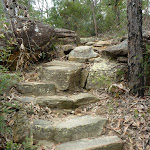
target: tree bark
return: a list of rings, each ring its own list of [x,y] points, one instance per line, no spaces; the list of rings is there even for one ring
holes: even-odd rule
[[[115,11],[116,21],[119,26],[120,22],[120,11],[118,7],[118,6],[120,2],[120,0],[115,0],[114,13]]]
[[[144,73],[143,60],[144,62],[143,55],[143,51],[142,32],[142,0],[128,0],[127,3],[127,8],[128,26],[128,51],[129,49],[128,55],[128,59],[129,77],[128,75],[129,82],[129,86],[131,90],[132,93],[137,94],[139,95],[137,96],[144,96]]]

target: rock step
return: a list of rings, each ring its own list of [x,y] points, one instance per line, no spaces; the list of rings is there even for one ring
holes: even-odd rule
[[[38,141],[41,140],[46,140],[53,141],[56,143],[62,143],[70,141],[78,140],[83,138],[87,138],[96,137],[100,136],[104,126],[106,124],[107,120],[106,118],[103,118],[99,116],[95,116],[87,115],[86,116],[82,116],[76,117],[70,119],[70,118],[64,120],[56,121],[51,122],[53,121],[39,120],[35,120],[34,123],[33,131],[34,139]]]
[[[16,86],[17,90],[21,93],[25,95],[33,95],[37,96],[42,95],[54,95],[56,92],[56,88],[54,84],[45,83],[41,82],[20,82],[22,83],[18,83]]]
[[[73,109],[78,107],[82,105],[90,104],[90,103],[99,101],[99,99],[93,95],[88,93],[80,93],[76,95],[66,96],[56,96],[58,95],[50,96],[46,96],[30,97],[20,97],[19,100],[23,102],[29,102],[27,103],[34,102],[32,103],[37,104],[41,106],[42,107],[58,108],[63,109]]]
[[[123,141],[119,138],[116,136],[104,136],[102,137],[101,137],[93,139],[83,139],[75,141],[68,142],[61,144],[57,146],[56,146],[55,150],[122,150],[123,148]]]
[[[42,147],[46,150],[54,149],[57,150],[122,150],[123,148],[123,144],[124,144],[122,140],[116,136],[101,136],[103,137],[88,139],[84,139],[73,141],[68,142],[54,146],[56,145],[53,142],[42,140],[38,142],[39,148],[38,146],[38,150],[41,150],[41,146]]]
[[[81,76],[82,72],[83,66],[81,63],[77,63],[73,62],[74,63],[62,61],[53,61],[48,63],[47,63],[42,66],[38,67],[38,74],[41,80],[45,82],[54,84],[58,90],[64,91],[65,90],[72,90],[79,89],[81,86],[82,78],[81,80],[82,74]]]

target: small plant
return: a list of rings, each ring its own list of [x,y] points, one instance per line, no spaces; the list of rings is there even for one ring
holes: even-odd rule
[[[23,145],[24,150],[36,150],[38,148],[32,144],[32,139],[30,138],[26,138],[26,140],[27,141],[23,142],[22,146]]]
[[[139,113],[137,109],[134,111],[134,117],[137,119],[139,115]]]
[[[14,143],[11,141],[9,142],[7,142],[6,150],[19,150],[21,148],[21,144]]]
[[[99,87],[109,87],[112,83],[112,79],[110,77],[102,75],[103,74],[99,75],[97,74],[99,73],[93,75],[94,79],[91,81],[95,84],[98,84]]]

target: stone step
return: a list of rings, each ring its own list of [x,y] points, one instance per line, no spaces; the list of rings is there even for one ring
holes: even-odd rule
[[[50,121],[38,120],[34,121],[33,133],[35,141],[36,140],[46,140],[53,141],[56,143],[62,143],[70,141],[78,140],[83,138],[87,138],[96,137],[100,136],[103,129],[108,119],[97,116],[85,115],[87,116],[82,116],[70,118],[67,119],[54,122]]]
[[[82,67],[83,69],[82,64],[78,63],[74,63],[62,61],[54,61],[47,63],[42,66],[38,67],[38,74],[41,80],[45,82],[55,84],[57,89],[62,91],[67,90],[75,90],[80,88],[81,87]]]
[[[116,136],[105,136],[101,137],[93,139],[83,139],[75,141],[67,142],[56,146],[55,150],[123,150],[123,141],[119,138]]]
[[[63,67],[67,66],[65,67],[71,67],[82,68],[83,66],[83,64],[78,62],[68,61],[64,61],[54,60],[50,62],[48,62],[42,65],[43,67],[46,66],[44,67],[49,66],[65,66]]]
[[[23,102],[30,102],[28,103],[33,102],[35,104],[37,104],[41,106],[42,107],[56,108],[65,109],[73,109],[83,105],[90,104],[90,103],[99,101],[99,99],[93,95],[88,93],[79,93],[79,94],[68,96],[56,96],[58,95],[50,96],[46,96],[30,97],[20,97],[20,99],[19,100]]]
[[[56,88],[54,84],[45,83],[41,82],[22,82],[18,84],[17,83],[16,87],[19,92],[25,95],[37,95],[35,96],[44,95],[54,95],[56,92]]]
[[[49,141],[43,140],[39,141],[38,144],[38,150],[41,150],[41,147],[45,149],[46,150],[54,149],[57,150],[122,150],[123,148],[123,144],[124,144],[122,140],[116,136],[101,136],[103,137],[88,139],[84,139],[73,141],[71,141],[61,144],[55,146],[55,143]]]

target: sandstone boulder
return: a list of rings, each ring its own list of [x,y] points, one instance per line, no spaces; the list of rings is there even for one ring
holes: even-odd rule
[[[30,20],[31,19],[23,19],[19,18],[21,19],[16,20],[16,24],[15,33],[16,34],[17,42],[21,45],[23,41],[24,46],[30,50],[34,52],[41,51],[41,52],[45,51],[45,52],[49,51],[52,46],[53,46],[54,42],[54,38],[56,34],[53,28],[46,24],[43,24],[42,22]]]
[[[108,59],[102,58],[101,57],[101,62],[99,59],[99,62],[92,64],[94,65],[90,67],[89,74],[87,80],[86,89],[93,89],[108,88],[112,83],[113,82],[116,80],[117,72],[124,68],[126,66],[120,63],[118,63],[114,61],[109,61]]]
[[[119,44],[112,46],[108,47],[104,50],[102,51],[108,55],[112,56],[113,57],[123,56],[127,56],[128,52],[128,42],[129,41],[125,40]]]
[[[98,54],[95,52],[94,51],[92,47],[90,46],[81,46],[77,47],[73,50],[71,51],[69,55],[69,60],[71,61],[73,61],[82,62],[80,63],[88,61],[88,59],[96,57],[98,57]]]
[[[40,78],[45,82],[54,84],[58,90],[63,90],[61,91],[68,90],[76,90],[81,87],[81,73],[83,68],[81,63],[70,62],[62,61],[53,61],[48,63],[43,66],[39,67],[38,72]]]

